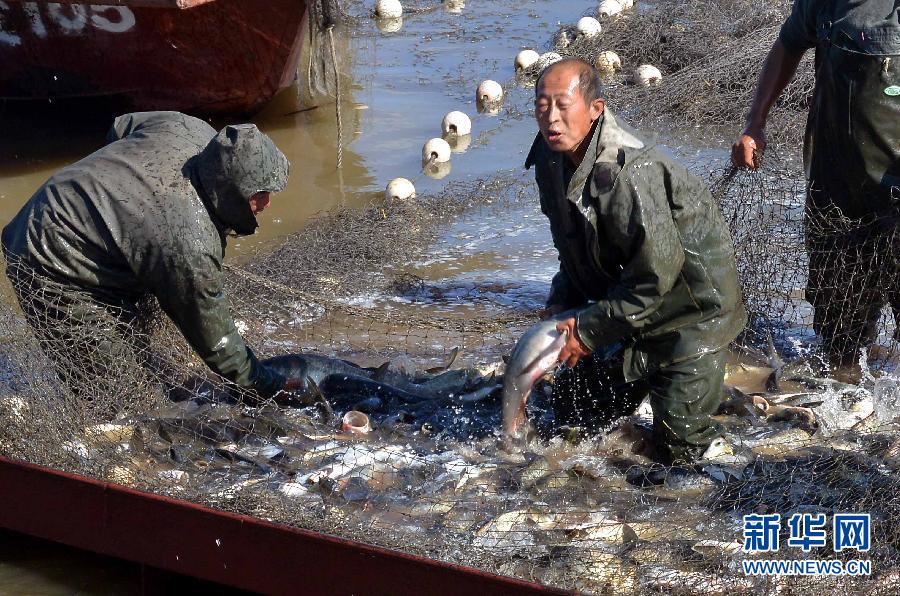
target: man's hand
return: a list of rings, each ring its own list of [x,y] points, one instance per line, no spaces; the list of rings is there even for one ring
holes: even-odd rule
[[[762,155],[765,150],[767,145],[767,141],[765,133],[762,128],[754,128],[748,127],[735,143],[732,148],[731,158],[734,166],[749,168],[755,170],[759,168]]]
[[[577,335],[576,328],[576,317],[563,320],[555,327],[560,333],[567,332],[567,341],[559,355],[559,361],[565,363],[569,368],[573,368],[581,358],[589,356],[591,352],[586,348]]]
[[[563,305],[555,304],[557,305],[552,305],[538,311],[539,318],[542,320],[545,320],[558,314],[566,309]]]

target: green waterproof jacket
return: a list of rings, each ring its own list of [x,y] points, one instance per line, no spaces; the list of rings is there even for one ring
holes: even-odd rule
[[[577,317],[576,329],[580,339],[591,351],[617,343],[626,344],[625,377],[631,381],[667,365],[721,349],[737,336],[747,319],[740,295],[732,242],[722,215],[704,183],[653,146],[647,146],[619,124],[609,108],[595,126],[586,155],[566,185],[566,155],[552,151],[539,133],[526,160],[526,168],[534,166],[542,210],[550,219],[553,241],[559,252],[560,269],[553,280],[548,305],[586,306]]]
[[[218,133],[204,121],[176,112],[131,113],[117,118],[108,135],[108,145],[56,173],[38,190],[2,232],[2,245],[8,262],[27,267],[57,283],[88,293],[97,302],[126,308],[150,292],[211,370],[241,386],[267,397],[284,387],[285,378],[260,364],[235,327],[224,285],[223,264],[227,233],[250,234],[258,226],[247,199],[258,191],[281,191],[286,184],[290,164],[269,138],[251,124],[228,126]]]

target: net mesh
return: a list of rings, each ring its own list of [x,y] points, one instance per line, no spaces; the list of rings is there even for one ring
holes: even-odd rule
[[[533,183],[518,174],[446,187],[439,195],[322,215],[302,231],[226,270],[228,295],[241,333],[260,355],[317,354],[327,374],[288,407],[250,395],[210,373],[151,299],[136,305],[106,305],[14,263],[6,263],[21,309],[0,305],[0,454],[269,520],[589,593],[644,594],[895,593],[900,573],[898,506],[900,491],[900,387],[896,376],[891,301],[898,287],[894,225],[890,218],[856,222],[831,213],[809,217],[801,167],[790,159],[799,137],[786,138],[784,154],[769,150],[759,171],[706,172],[732,232],[750,325],[728,356],[725,397],[714,419],[723,436],[697,465],[666,467],[651,462],[651,418],[645,403],[595,436],[554,424],[549,400],[558,376],[539,380],[528,403],[539,432],[520,454],[501,450],[496,433],[504,355],[534,320],[535,313],[500,299],[509,288],[498,282],[435,283],[418,274],[434,241],[460,219],[503,217],[535,201]],[[628,62],[661,64],[666,76],[662,89],[611,86],[613,100],[634,106],[637,119],[661,117],[692,124],[734,123],[748,104],[759,61],[788,5],[720,2],[672,2],[607,23],[599,43],[573,42],[565,51],[584,57],[613,48]],[[777,513],[785,520],[795,513],[871,513],[873,547],[867,552],[788,548],[759,556],[742,553],[743,515]],[[739,562],[744,558],[871,560],[871,577],[755,577],[744,575]],[[782,107],[786,132],[800,123],[811,80],[801,78]],[[830,272],[831,285],[814,287],[833,328],[818,327],[809,295],[810,266]],[[350,409],[367,412],[373,431],[358,435],[341,422]],[[834,351],[860,361],[851,371],[828,361]],[[602,385],[603,379],[587,372],[580,386]]]
[[[602,20],[602,33],[589,37],[579,35],[573,26],[562,25],[550,43],[550,49],[563,57],[580,58],[594,65],[602,52],[613,51],[621,58],[622,69],[604,75],[605,95],[634,125],[673,128],[728,125],[744,122],[763,63],[791,7],[791,2],[777,1],[762,5],[744,0],[670,0]],[[799,65],[797,73],[777,102],[769,119],[770,136],[783,144],[798,146],[801,140],[814,81],[813,58],[808,54]],[[651,87],[636,85],[634,70],[645,63],[656,66],[663,73],[660,83]],[[548,63],[542,60],[519,74],[521,80],[533,82]]]
[[[532,313],[492,302],[476,291],[448,300],[406,271],[440,230],[460,217],[499,215],[532,198],[532,184],[517,174],[486,182],[449,186],[443,194],[412,203],[390,203],[324,216],[274,250],[228,269],[228,292],[245,338],[262,354],[304,352],[353,359],[363,377],[388,360],[385,382],[419,392],[419,399],[368,407],[374,431],[361,435],[341,430],[340,416],[367,396],[322,383],[330,408],[315,396],[299,396],[293,408],[254,400],[209,373],[151,301],[128,308],[105,305],[10,265],[25,316],[4,306],[0,412],[4,455],[254,516],[504,573],[554,586],[599,593],[756,593],[785,588],[799,592],[813,584],[802,578],[752,578],[739,572],[741,515],[774,511],[869,512],[873,517],[873,549],[863,557],[853,551],[832,555],[838,559],[869,558],[879,574],[873,578],[816,579],[817,589],[891,591],[886,579],[896,567],[896,504],[900,443],[890,409],[871,416],[875,403],[891,405],[900,391],[890,375],[867,376],[851,386],[824,379],[795,362],[780,371],[779,386],[761,397],[753,385],[773,371],[750,346],[729,368],[730,393],[717,416],[728,446],[696,467],[661,467],[647,458],[651,423],[645,410],[610,423],[600,436],[584,436],[567,427],[531,441],[523,454],[508,454],[497,447],[499,359],[534,318]],[[735,233],[750,310],[770,315],[756,329],[778,330],[772,304],[800,303],[792,276],[764,276],[781,255],[799,256],[805,250],[799,213],[787,208],[800,200],[795,177],[781,180],[769,169],[736,175],[716,186]],[[531,395],[532,418],[546,417],[553,379],[544,379]],[[762,252],[758,226],[784,226],[783,250]],[[362,289],[381,297],[363,306],[353,302]],[[451,345],[461,349],[448,372]]]
[[[896,259],[898,240],[897,216],[893,213],[855,218],[845,216],[837,206],[813,207],[808,201],[802,170],[798,162],[769,151],[759,171],[730,169],[710,184],[729,221],[736,249],[744,297],[752,320],[746,333],[758,343],[772,336],[789,350],[790,346],[814,349],[834,365],[857,363],[862,349],[867,349],[875,366],[892,368],[895,364],[895,335],[900,273]]]

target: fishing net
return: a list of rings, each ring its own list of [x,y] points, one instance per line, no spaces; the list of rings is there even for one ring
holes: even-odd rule
[[[630,10],[602,21],[602,32],[594,37],[579,36],[573,26],[562,26],[555,36],[551,49],[564,57],[580,58],[594,65],[601,52],[613,51],[620,57],[623,68],[616,73],[605,75],[606,95],[613,107],[635,125],[662,128],[666,130],[692,128],[698,126],[734,126],[745,121],[762,66],[790,9],[791,2],[773,2],[762,5],[744,0],[709,0],[700,2],[674,0],[658,2],[642,10]],[[801,142],[814,80],[813,58],[808,54],[801,62],[796,75],[773,108],[768,127],[772,139],[797,147]],[[662,72],[662,81],[648,88],[635,84],[634,69],[643,64],[655,65]],[[520,81],[533,82],[547,64],[540,62],[519,74]]]
[[[759,342],[771,335],[789,351],[792,346],[812,346],[832,361],[845,364],[857,362],[862,348],[868,348],[874,365],[894,368],[896,320],[900,271],[896,260],[898,241],[897,215],[893,213],[855,218],[847,217],[836,207],[810,209],[800,162],[769,151],[758,171],[729,169],[726,174],[713,181],[712,188],[728,220],[735,245],[744,297],[751,319],[746,335]]]
[[[336,44],[346,41],[344,36],[334,32],[351,19],[342,9],[336,0],[315,0],[307,4],[307,39],[302,50],[303,54],[298,64],[297,80],[305,82],[298,85],[298,95],[301,105],[316,105],[323,100],[337,97],[339,93],[341,72],[347,70],[344,64],[338,62],[345,53],[337,49]]]
[[[816,550],[823,559],[872,561],[874,577],[816,579],[816,589],[829,594],[853,589],[889,594],[898,563],[896,502],[900,445],[895,422],[900,390],[891,375],[869,376],[853,386],[830,381],[795,363],[780,371],[778,391],[751,396],[773,370],[747,357],[729,364],[730,393],[716,417],[728,445],[696,466],[662,467],[649,459],[651,417],[645,403],[635,415],[606,423],[607,434],[586,435],[573,427],[545,430],[520,453],[503,452],[493,431],[499,422],[498,377],[501,357],[534,318],[532,312],[491,299],[505,290],[478,281],[452,289],[415,275],[415,266],[435,256],[427,247],[455,221],[535,210],[532,183],[520,175],[450,186],[439,195],[408,203],[389,202],[321,217],[274,249],[227,269],[228,291],[242,334],[261,356],[301,352],[343,357],[365,367],[358,373],[410,388],[442,386],[439,397],[380,408],[321,384],[320,394],[296,395],[291,407],[257,399],[209,373],[154,304],[106,305],[8,262],[24,315],[5,306],[0,317],[0,451],[5,455],[227,510],[566,588],[593,593],[800,593],[814,584],[808,579],[745,576],[739,561],[761,557],[742,553],[742,516],[776,511],[786,518],[796,512],[871,513],[873,547],[869,552]],[[794,188],[769,210],[744,200],[746,211],[725,208],[732,222],[755,225],[760,212],[783,222],[785,252],[803,252],[803,240],[785,224],[801,192]],[[776,260],[783,251],[761,251],[741,250],[742,277],[753,312],[768,312],[771,296],[749,284],[765,270],[755,259]],[[719,187],[720,196],[746,199],[733,193],[774,177],[770,170],[735,174]],[[546,378],[532,392],[532,420],[548,420],[554,378]],[[341,429],[341,415],[351,407],[368,408],[373,431],[365,435]],[[793,283],[787,276],[765,286],[774,294]],[[783,548],[777,558],[811,558],[800,550]],[[735,242],[749,248],[753,233],[748,228]],[[602,385],[603,378],[587,375],[588,384]],[[454,361],[449,346],[461,348]]]
[[[628,10],[609,18],[601,18],[601,34],[593,37],[578,36],[574,27],[565,26],[560,29],[566,36],[557,35],[554,41],[554,49],[564,55],[581,58],[593,63],[600,51],[611,50],[619,55],[625,68],[632,69],[641,64],[655,64],[665,75],[695,65],[704,58],[722,53],[723,48],[760,30],[779,26],[790,12],[791,2],[779,0],[762,5],[744,0],[663,0],[637,10]],[[745,57],[755,59],[754,47],[748,47]],[[596,13],[592,11],[584,14],[597,18]]]

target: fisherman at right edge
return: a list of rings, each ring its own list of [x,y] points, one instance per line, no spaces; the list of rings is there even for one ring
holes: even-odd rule
[[[655,459],[663,463],[689,462],[700,456],[716,435],[711,419],[722,399],[726,347],[742,329],[747,317],[740,298],[732,241],[720,211],[703,183],[660,150],[637,139],[606,107],[598,74],[589,63],[569,58],[546,68],[536,85],[535,116],[540,130],[527,158],[526,169],[534,166],[542,211],[549,217],[553,242],[559,253],[560,269],[553,279],[545,316],[555,316],[567,309],[578,308],[576,316],[559,321],[557,329],[568,337],[558,359],[570,366],[554,382],[553,408],[557,422],[594,430],[616,417],[632,413],[648,394],[654,420]]]
[[[815,88],[811,99],[804,143],[804,162],[807,180],[805,232],[810,265],[805,298],[813,305],[815,333],[834,366],[847,366],[858,362],[861,349],[874,342],[882,309],[889,301],[896,318],[900,315],[900,290],[898,286],[897,231],[900,220],[900,4],[894,0],[795,0],[792,11],[766,58],[744,131],[732,148],[733,165],[757,169],[759,156],[766,148],[766,124],[770,110],[793,77],[806,50],[815,47]]]

